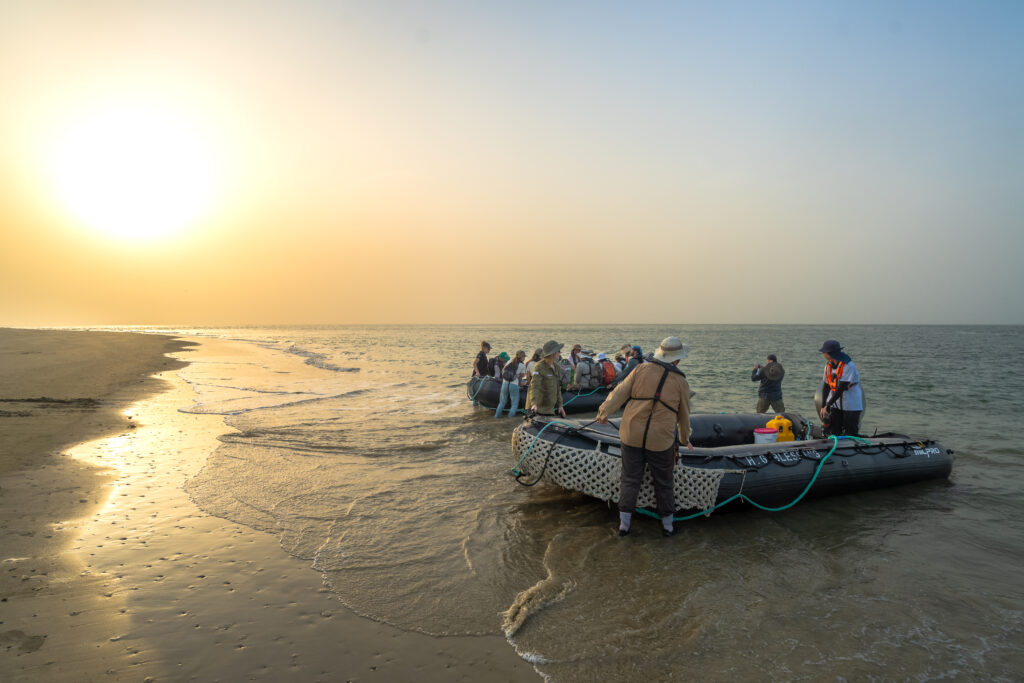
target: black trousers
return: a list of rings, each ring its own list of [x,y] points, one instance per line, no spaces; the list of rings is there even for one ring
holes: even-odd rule
[[[839,409],[833,406],[827,414],[826,420],[823,424],[824,432],[826,436],[833,435],[848,435],[855,436],[859,435],[860,420],[862,411],[848,411]]]
[[[663,451],[652,451],[622,444],[622,466],[618,507],[621,512],[634,512],[643,479],[645,466],[651,470],[659,516],[663,517],[674,513],[674,465],[676,454],[675,445]]]

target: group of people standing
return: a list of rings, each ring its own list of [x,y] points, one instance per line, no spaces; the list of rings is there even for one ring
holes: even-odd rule
[[[640,346],[623,345],[620,365],[614,372],[614,379],[604,371],[605,354],[594,354],[578,345],[572,349],[568,364],[572,369],[569,386],[580,386],[591,377],[600,377],[602,383],[606,381],[615,388],[600,406],[596,422],[607,425],[609,417],[625,405],[620,427],[622,470],[619,502],[620,518],[619,535],[627,535],[646,467],[652,471],[658,510],[663,526],[663,536],[673,536],[674,498],[673,494],[676,445],[680,443],[693,450],[690,440],[690,389],[684,373],[678,369],[679,362],[687,357],[689,348],[676,337],[667,337],[653,354],[645,357]],[[535,414],[566,417],[562,401],[563,378],[562,343],[552,340],[536,351],[532,360],[525,365],[528,410]],[[520,371],[509,369],[526,357],[522,350],[506,364],[500,366],[502,353],[493,362],[486,359],[491,345],[485,341],[474,363],[474,375],[502,377],[502,391],[496,417],[500,416],[507,396],[511,402],[509,416],[513,415],[518,404]]]
[[[606,424],[616,411],[625,406],[619,429],[622,459],[619,501],[619,536],[628,536],[645,469],[651,472],[663,536],[674,536],[674,471],[678,445],[684,445],[691,451],[689,414],[691,391],[685,375],[677,366],[688,356],[689,348],[673,335],[663,340],[655,352],[645,357],[639,346],[623,345],[621,357],[616,355],[614,388],[599,408],[596,423]],[[526,386],[528,410],[541,415],[565,415],[562,399],[563,380],[562,344],[552,340],[536,351],[530,361],[525,362],[525,352],[519,351],[512,360],[503,352],[493,362],[486,359],[491,347],[485,340],[474,364],[474,375],[489,376],[499,372],[503,382],[501,400],[496,415],[500,416],[507,397],[511,402],[509,417],[515,414],[521,387]],[[863,407],[863,394],[857,367],[838,341],[829,339],[819,349],[825,360],[822,389],[823,404],[819,412],[826,435],[857,435]],[[785,410],[781,386],[785,371],[775,354],[768,354],[765,365],[755,365],[750,380],[760,382],[757,412],[765,412],[770,407],[779,414]],[[587,362],[608,360],[576,345],[570,354],[569,364],[573,369],[570,384],[595,372],[585,368]]]
[[[494,416],[499,418],[508,404],[508,417],[514,417],[517,411],[521,392],[527,387],[529,380],[529,370],[539,359],[540,349],[536,350],[530,361],[526,361],[526,351],[518,350],[513,358],[504,351],[489,360],[487,356],[492,346],[486,341],[481,341],[481,348],[474,361],[473,368],[473,376],[494,377],[502,381],[499,403]]]
[[[553,415],[561,406],[561,392],[565,390],[590,391],[619,384],[639,365],[645,361],[640,346],[624,344],[612,361],[604,352],[598,353],[576,344],[567,357],[563,358],[561,352],[563,345],[553,341],[536,350],[528,361],[524,350],[518,350],[513,358],[503,351],[489,359],[491,344],[484,340],[473,364],[473,376],[493,377],[502,381],[498,406],[495,413],[496,418],[501,417],[507,406],[508,417],[514,417],[517,412],[521,393],[528,390],[537,375],[557,379],[558,389],[549,396],[546,390],[539,394],[536,412]],[[526,405],[531,408],[534,404],[527,395]],[[548,368],[537,367],[542,361]]]
[[[544,391],[539,403],[527,396],[526,406],[542,414],[554,415],[561,407],[561,392],[567,389],[584,391],[620,385],[638,367],[652,360],[656,354],[644,355],[639,345],[623,344],[613,361],[604,353],[595,353],[576,344],[565,359],[561,354],[562,344],[553,341],[535,350],[528,361],[524,350],[518,350],[513,358],[503,351],[492,358],[487,358],[492,346],[484,340],[473,364],[473,376],[494,377],[502,381],[501,393],[495,416],[500,418],[507,408],[509,418],[517,414],[521,393],[529,390],[532,378],[539,373],[549,378],[553,387],[557,378],[558,390]],[[857,367],[836,340],[827,340],[819,350],[826,360],[821,393],[824,402],[819,414],[826,435],[857,435],[863,408],[863,397]],[[768,354],[764,365],[754,365],[750,381],[760,382],[755,412],[766,413],[769,408],[779,415],[786,411],[781,387],[786,372],[775,354]],[[542,360],[548,365],[548,369],[536,367]]]

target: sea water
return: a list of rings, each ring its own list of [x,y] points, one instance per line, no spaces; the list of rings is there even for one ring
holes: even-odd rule
[[[1018,680],[1024,668],[1024,447],[1021,442],[1023,327],[800,326],[606,326],[548,327],[393,326],[156,330],[240,340],[248,353],[208,359],[180,371],[196,390],[196,403],[181,410],[223,414],[229,433],[185,489],[206,512],[276,535],[284,551],[307,561],[345,605],[368,618],[435,635],[504,633],[517,651],[553,680],[906,679]],[[813,394],[821,382],[823,360],[817,349],[826,338],[839,338],[859,367],[867,403],[861,432],[894,431],[935,439],[957,454],[951,479],[806,502],[777,515],[743,508],[680,524],[675,538],[662,539],[655,521],[638,520],[633,534],[622,540],[616,534],[617,512],[606,504],[544,483],[529,489],[511,477],[513,420],[472,405],[464,387],[482,338],[497,352],[531,351],[551,339],[613,353],[625,342],[651,350],[667,335],[678,335],[692,348],[682,367],[691,383],[694,412],[751,412],[757,400],[751,369],[774,352],[786,370],[784,396],[787,409],[814,418]]]

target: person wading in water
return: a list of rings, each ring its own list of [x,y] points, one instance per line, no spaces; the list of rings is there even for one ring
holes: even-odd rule
[[[675,509],[673,488],[677,438],[691,450],[689,414],[690,389],[685,376],[676,366],[688,356],[688,348],[675,336],[664,339],[650,362],[638,365],[599,407],[597,422],[606,425],[610,416],[628,401],[621,423],[619,433],[622,445],[622,466],[618,507],[620,512],[619,536],[629,534],[632,514],[636,506],[645,466],[652,471],[658,514],[662,520],[663,537],[674,535],[673,516]]]
[[[775,354],[768,354],[765,366],[755,365],[751,377],[751,381],[761,381],[758,390],[758,400],[755,413],[766,413],[770,406],[775,413],[782,414],[785,410],[781,386],[785,372],[783,366],[778,362]]]

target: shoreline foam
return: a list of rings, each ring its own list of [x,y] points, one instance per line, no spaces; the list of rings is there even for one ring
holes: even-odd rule
[[[9,680],[237,680],[253,678],[300,680],[538,680],[534,669],[514,653],[502,637],[433,637],[405,631],[352,614],[323,586],[320,575],[303,562],[284,553],[273,536],[211,516],[195,508],[182,487],[186,479],[199,471],[227,428],[220,416],[179,412],[192,400],[192,389],[172,371],[132,386],[167,390],[146,396],[137,390],[126,413],[123,392],[106,404],[121,421],[114,434],[90,440],[59,454],[35,456],[38,467],[10,471],[1,479],[4,547],[0,596],[5,598],[0,626],[0,677]],[[38,524],[64,540],[60,549],[33,536],[21,536],[16,517],[49,520]],[[71,472],[81,480],[64,494],[89,502],[66,508],[54,505]],[[199,338],[199,353],[211,345],[222,351],[231,343]],[[153,371],[176,362],[158,355]],[[131,335],[146,347],[160,337]],[[40,333],[16,331],[19,344]],[[21,538],[16,555],[8,552],[10,538]],[[0,330],[5,350],[12,344],[10,331]],[[161,342],[183,350],[186,343],[165,338]],[[61,437],[73,442],[78,434],[69,428]]]

